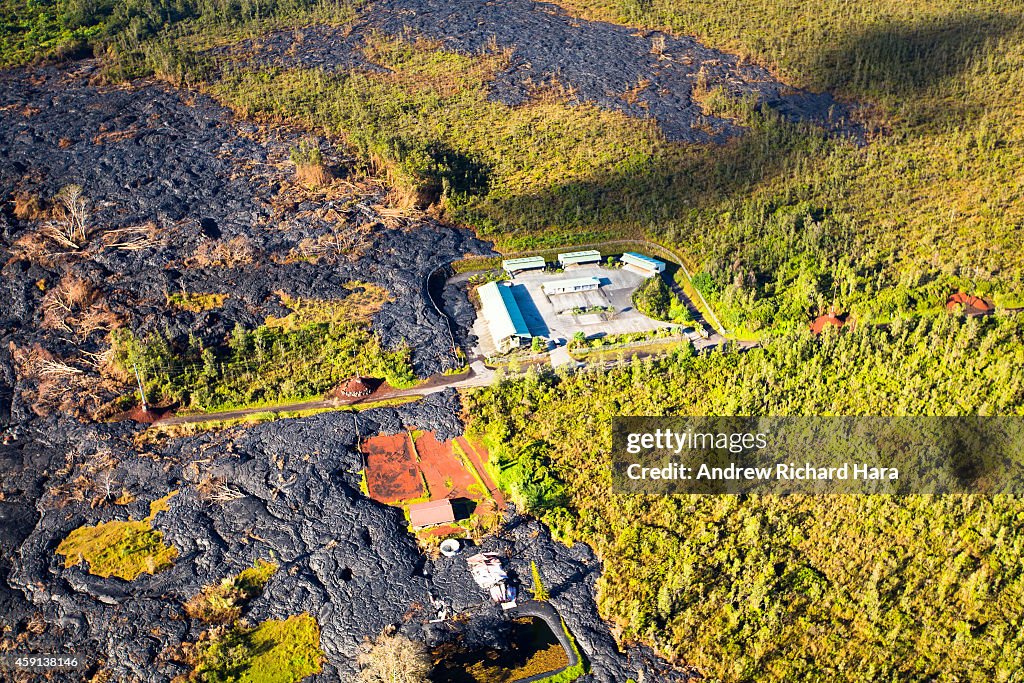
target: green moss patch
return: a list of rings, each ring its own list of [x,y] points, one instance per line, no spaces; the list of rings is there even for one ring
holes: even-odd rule
[[[230,627],[201,643],[195,668],[189,680],[207,683],[294,683],[320,671],[324,656],[320,646],[320,631],[316,620],[308,614],[293,615],[286,620],[268,620],[253,628],[237,625]]]
[[[167,297],[168,304],[177,308],[195,313],[219,309],[223,306],[225,300],[228,298],[226,294],[175,292]]]
[[[290,296],[283,292],[277,292],[282,302],[292,312],[282,318],[268,317],[265,325],[269,328],[278,328],[288,331],[300,330],[305,325],[325,323],[338,324],[362,323],[369,322],[385,303],[393,300],[387,290],[377,285],[356,281],[344,284],[350,293],[342,299],[333,300],[313,299],[304,299]]]
[[[58,546],[57,553],[65,556],[65,568],[87,561],[89,573],[106,578],[112,576],[131,581],[143,573],[154,574],[170,567],[178,553],[174,547],[163,542],[163,534],[153,528],[152,523],[157,513],[168,510],[168,501],[177,492],[173,492],[167,496],[151,503],[149,516],[141,520],[111,521],[92,526],[84,526],[74,530]]]

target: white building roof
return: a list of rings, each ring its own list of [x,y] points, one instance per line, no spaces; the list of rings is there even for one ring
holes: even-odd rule
[[[537,268],[543,268],[547,265],[545,259],[541,256],[531,256],[502,260],[502,269],[510,272],[515,270],[519,270]]]
[[[576,291],[590,289],[594,289],[600,286],[600,280],[595,277],[580,277],[576,278],[569,278],[542,283],[542,289],[546,293],[565,291]]]
[[[601,253],[597,250],[582,250],[584,251],[579,251],[564,253],[558,255],[558,261],[561,263],[568,263],[594,261],[600,261],[601,257]]]
[[[665,269],[665,263],[661,261],[645,255],[634,252],[625,252],[622,257],[622,262],[631,263],[647,268],[656,270],[660,272]]]

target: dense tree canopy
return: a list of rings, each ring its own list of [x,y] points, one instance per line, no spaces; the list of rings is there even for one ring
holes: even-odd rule
[[[813,337],[801,329],[755,350],[629,362],[606,371],[526,375],[474,393],[468,399],[473,427],[489,440],[504,477],[518,483],[518,466],[529,459],[533,477],[517,498],[553,526],[564,538],[592,542],[605,561],[600,600],[603,613],[621,626],[624,639],[640,638],[714,678],[730,681],[797,680],[1007,680],[1024,665],[1024,571],[1019,560],[1024,549],[1024,504],[1017,499],[975,496],[917,497],[858,496],[802,497],[625,496],[612,493],[608,459],[611,416],[636,414],[753,415],[847,414],[890,415],[1024,415],[1024,323],[1012,320],[984,321],[942,316]]]

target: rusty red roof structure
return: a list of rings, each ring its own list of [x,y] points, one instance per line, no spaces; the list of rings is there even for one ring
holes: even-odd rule
[[[949,296],[946,303],[946,307],[948,311],[962,310],[965,315],[973,317],[991,314],[994,311],[993,306],[980,297],[970,295],[962,291],[959,291]]]
[[[822,315],[815,319],[810,325],[811,332],[815,335],[819,335],[830,325],[841,329],[846,323],[847,315],[837,315],[834,311],[830,311],[828,314]]]
[[[352,377],[339,387],[338,392],[342,395],[351,397],[366,396],[371,394],[373,390],[367,381],[361,377]]]

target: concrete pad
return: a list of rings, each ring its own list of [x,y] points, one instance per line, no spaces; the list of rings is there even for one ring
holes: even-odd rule
[[[583,309],[600,306],[601,307],[610,306],[609,301],[602,289],[596,290],[575,292],[570,292],[559,294],[547,295],[553,310],[557,313],[571,311],[575,308],[579,308]],[[544,295],[542,291],[540,295]]]
[[[567,347],[563,346],[557,346],[551,350],[549,354],[552,366],[556,368],[565,365],[574,365],[576,361],[569,354]]]
[[[474,350],[476,354],[483,358],[489,357],[495,354],[497,350],[497,345],[493,339],[488,325],[482,315],[478,315],[472,326],[472,334],[478,338],[477,346]]]

